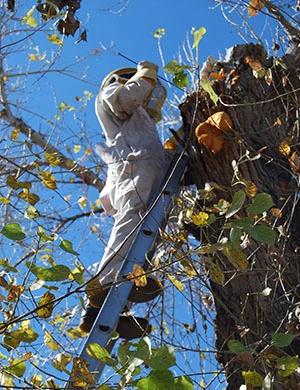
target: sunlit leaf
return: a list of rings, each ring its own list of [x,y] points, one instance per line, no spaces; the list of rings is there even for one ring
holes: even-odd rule
[[[198,47],[199,44],[203,37],[206,33],[206,28],[202,27],[201,27],[197,30],[193,31],[194,40],[192,48],[193,49],[197,47]]]
[[[58,166],[61,162],[61,159],[58,153],[56,152],[45,152],[44,155],[46,160],[50,165],[54,167]]]
[[[181,292],[184,290],[184,284],[182,282],[175,278],[176,277],[170,274],[168,274],[168,277],[169,279],[176,288]]]
[[[23,240],[26,236],[26,235],[22,230],[21,226],[17,223],[9,223],[3,227],[0,233],[9,239],[17,241]]]
[[[180,376],[175,379],[175,383],[173,389],[176,390],[194,390],[194,385],[190,378],[186,376]]]
[[[24,342],[29,344],[32,343],[37,340],[38,336],[38,333],[30,326],[30,322],[31,321],[27,320],[22,322],[19,328],[13,331],[9,332],[6,333],[4,338],[3,340],[4,344],[10,346],[14,348],[18,347],[21,342]]]
[[[133,267],[133,271],[128,274],[127,279],[131,280],[137,287],[145,287],[147,284],[147,277],[146,277],[144,269],[139,265],[138,264],[134,264]]]
[[[7,297],[8,301],[17,301],[21,295],[22,293],[25,289],[23,285],[14,285],[12,286],[11,286]]]
[[[259,12],[264,6],[264,1],[262,0],[250,0],[248,8],[248,13],[250,17],[255,16],[259,13]]]
[[[289,156],[291,152],[291,148],[290,143],[291,145],[291,140],[289,139],[285,139],[279,144],[279,148],[278,149],[280,154],[287,157]]]
[[[11,133],[10,135],[10,139],[13,141],[14,141],[18,140],[20,132],[20,129],[18,128],[14,128]]]
[[[9,199],[5,197],[0,196],[0,203],[5,204],[9,204],[10,203],[10,199]]]
[[[0,267],[6,271],[9,272],[14,272],[12,273],[18,272],[17,268],[11,265],[8,260],[7,258],[0,258]]]
[[[40,197],[36,194],[30,193],[29,190],[25,189],[20,193],[18,194],[18,198],[19,197],[31,205],[35,206],[34,205],[40,200]]]
[[[67,333],[70,338],[76,340],[74,339],[78,339],[86,337],[86,333],[81,331],[82,330],[78,327],[79,328],[71,328],[67,330]]]
[[[213,88],[213,83],[209,80],[202,80],[200,83],[201,87],[209,94],[210,98],[213,102],[216,105],[219,99],[219,97],[216,93]]]
[[[258,190],[256,184],[250,181],[244,181],[245,187],[245,192],[248,197],[253,198],[256,196]]]
[[[272,335],[272,341],[273,345],[279,348],[283,348],[289,346],[292,342],[294,338],[294,335],[287,333],[282,333],[278,332],[278,333]]]
[[[207,224],[209,218],[209,214],[208,214],[205,212],[200,212],[198,213],[193,213],[191,217],[193,223],[197,226],[202,226]]]
[[[42,226],[38,226],[37,233],[37,234],[41,239],[41,240],[46,242],[49,241],[51,242],[55,240],[56,239],[56,235],[54,234],[47,234]]]
[[[24,213],[24,217],[27,219],[35,219],[39,217],[40,215],[38,211],[34,206],[31,205],[27,207]]]
[[[164,345],[158,349],[152,351],[152,356],[149,362],[150,367],[156,370],[164,370],[175,365],[176,364],[176,360],[175,356],[174,349],[173,347]]]
[[[75,107],[68,104],[69,103],[61,102],[58,107],[61,112],[68,111],[74,111],[75,109]]]
[[[50,332],[46,330],[45,329],[44,340],[44,344],[50,349],[55,351],[60,349],[60,345],[54,340]]]
[[[48,34],[48,36],[47,37],[50,42],[59,46],[60,48],[63,44],[63,41],[61,40],[57,34]]]
[[[78,266],[72,270],[69,276],[70,281],[71,280],[74,280],[80,285],[84,283],[84,278],[83,276],[85,268],[82,266],[80,265]]]
[[[22,23],[23,23],[29,26],[34,28],[37,27],[38,24],[36,20],[33,16],[34,12],[36,7],[34,5],[22,18]]]
[[[263,378],[261,374],[254,370],[252,371],[248,370],[250,371],[242,371],[242,376],[243,374],[244,380],[246,385],[251,385],[255,387],[261,387],[263,383]]]
[[[53,175],[51,171],[43,171],[40,173],[42,178],[42,182],[46,188],[48,188],[52,190],[55,190],[57,187],[55,176]]]
[[[51,363],[53,367],[62,372],[63,372],[66,370],[66,366],[72,361],[72,357],[71,356],[64,353],[59,353],[52,359]]]
[[[164,66],[163,70],[166,72],[174,75],[183,71],[186,69],[190,69],[191,67],[187,65],[180,65],[177,60],[171,60],[169,63]]]
[[[85,208],[87,205],[87,198],[85,196],[81,196],[78,200],[78,203],[81,209]]]
[[[55,299],[55,295],[47,291],[43,295],[40,299],[38,303],[38,307],[39,306],[47,305],[46,306],[42,307],[36,311],[38,317],[41,318],[47,318],[51,317],[54,307],[54,303],[50,303]]]
[[[67,252],[75,255],[79,255],[80,254],[73,249],[73,245],[71,241],[64,239],[66,240],[62,240],[59,246],[60,246],[60,248]]]
[[[277,362],[276,367],[278,370],[279,375],[282,377],[287,377],[294,373],[297,369],[299,366],[298,356],[284,356],[280,358],[279,358]]]
[[[246,195],[244,191],[242,190],[240,190],[234,193],[231,205],[228,209],[225,215],[226,218],[229,218],[234,215],[243,207],[246,197]]]
[[[25,189],[29,190],[30,189],[32,185],[30,182],[26,182],[18,181],[14,176],[10,175],[9,175],[6,180],[6,184],[10,187],[14,189]]]
[[[42,384],[43,383],[43,379],[42,375],[38,374],[36,374],[32,376],[29,381],[32,385],[39,388]]]
[[[79,358],[74,358],[73,361],[73,365],[71,375],[71,381],[72,385],[86,389],[88,386],[86,385],[91,385],[95,384],[95,379],[93,375],[89,370],[86,363],[83,359]]]
[[[153,33],[154,38],[160,39],[161,38],[165,35],[165,29],[163,28],[157,28],[154,33],[154,35]]]
[[[25,360],[21,358],[18,358],[11,361],[9,366],[7,367],[5,367],[5,372],[9,373],[18,377],[22,377],[24,374],[26,370],[26,365]]]
[[[182,71],[175,74],[172,80],[175,85],[180,88],[184,88],[188,86],[188,74]]]
[[[97,343],[89,343],[87,347],[86,348],[87,354],[95,359],[105,363],[106,364],[111,366],[115,366],[117,362],[116,361],[114,358],[113,360],[109,353],[105,348],[101,346]]]
[[[137,390],[167,390],[174,389],[174,378],[172,373],[168,370],[160,369],[162,370],[156,370],[151,372],[147,377],[140,379],[137,383]]]
[[[69,273],[70,275],[70,270],[67,266],[63,265],[56,265],[50,268],[46,268],[38,266],[29,262],[26,262],[26,265],[35,276],[39,279],[46,281],[60,281],[68,279]]]

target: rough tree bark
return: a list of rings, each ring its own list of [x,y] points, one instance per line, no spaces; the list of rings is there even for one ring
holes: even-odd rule
[[[232,160],[239,162],[242,155],[249,151],[250,158],[260,154],[260,159],[248,160],[239,165],[240,176],[244,179],[255,183],[259,192],[265,192],[271,195],[275,205],[282,210],[282,217],[274,223],[276,226],[283,225],[287,235],[278,235],[275,246],[262,245],[252,239],[246,249],[250,266],[247,271],[237,271],[220,252],[216,253],[226,278],[224,286],[211,282],[216,308],[216,336],[217,360],[224,366],[228,383],[227,390],[237,390],[244,383],[241,370],[254,369],[264,376],[268,370],[273,371],[260,358],[256,360],[228,354],[228,339],[239,339],[259,351],[270,351],[270,339],[272,334],[279,331],[300,334],[300,320],[298,305],[300,300],[299,269],[300,230],[299,181],[299,159],[298,155],[300,138],[299,109],[300,85],[300,48],[296,48],[274,65],[274,59],[268,58],[264,49],[258,45],[249,44],[234,47],[228,62],[217,64],[217,69],[224,68],[225,79],[214,83],[214,88],[221,98],[215,107],[205,91],[191,94],[181,106],[182,115],[186,132],[193,134],[196,126],[216,111],[225,111],[232,117],[234,130],[227,134],[225,144],[221,152],[216,155],[192,139],[190,150],[191,160],[189,173],[199,189],[203,189],[206,182],[218,184],[222,190],[215,192],[217,196],[212,200],[211,205],[217,203],[218,197],[231,201],[233,193],[244,186],[233,185],[233,173]],[[203,244],[219,242],[221,227],[217,222],[205,230],[192,228],[194,234]],[[291,376],[286,379],[275,379],[275,389],[299,389],[300,378]],[[271,71],[272,80],[261,77],[256,78],[249,63],[249,57]],[[290,347],[273,353],[300,354],[300,345],[297,336]],[[280,145],[285,139],[291,150],[288,156],[279,152]],[[272,290],[268,297],[259,293],[269,286]],[[294,164],[288,161],[294,151]],[[199,201],[201,208],[204,204]],[[205,206],[210,204],[206,201]]]

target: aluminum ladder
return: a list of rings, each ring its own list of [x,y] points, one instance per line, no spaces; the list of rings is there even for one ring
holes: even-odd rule
[[[188,157],[181,144],[179,144],[173,156],[165,177],[160,187],[154,196],[142,223],[138,228],[135,238],[119,271],[117,280],[123,281],[111,287],[95,321],[92,329],[84,344],[79,358],[84,360],[87,365],[89,372],[93,374],[95,383],[86,387],[86,389],[97,389],[97,384],[104,369],[105,364],[95,359],[88,355],[86,348],[90,343],[96,343],[110,351],[115,343],[110,340],[111,335],[118,323],[119,317],[127,303],[129,295],[133,286],[132,281],[127,280],[126,277],[132,270],[134,263],[143,267],[146,261],[147,255],[154,247],[159,235],[159,228],[164,228],[172,207],[172,199],[178,194],[187,165]],[[66,390],[79,390],[72,385],[72,374],[65,387]]]

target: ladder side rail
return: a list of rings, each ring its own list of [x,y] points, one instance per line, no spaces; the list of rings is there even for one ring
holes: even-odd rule
[[[126,277],[132,270],[134,263],[143,266],[146,260],[145,255],[151,248],[157,239],[159,231],[158,230],[163,224],[171,209],[173,196],[177,193],[180,187],[180,181],[184,173],[187,161],[187,157],[185,154],[179,163],[175,166],[178,159],[178,153],[176,153],[171,162],[167,173],[158,192],[153,199],[155,203],[151,210],[139,228],[138,232],[118,273],[122,280],[117,284],[111,287],[95,321],[94,325],[88,337],[83,346],[80,357],[88,363],[89,371],[93,373],[95,377],[95,382],[99,379],[105,366],[105,364],[91,357],[87,354],[86,347],[91,343],[97,343],[104,347],[108,344],[113,330],[116,328],[119,316],[127,303],[129,295],[133,286],[132,281],[128,281]],[[69,381],[65,388],[69,390],[75,389]],[[96,388],[93,384],[89,389]],[[169,181],[165,187],[166,180]],[[170,173],[174,173],[169,177]]]

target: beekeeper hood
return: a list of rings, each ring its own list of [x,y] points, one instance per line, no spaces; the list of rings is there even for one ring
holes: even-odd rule
[[[163,105],[166,98],[166,90],[160,81],[156,76],[156,70],[152,69],[147,66],[143,66],[144,63],[142,61],[137,68],[125,68],[117,69],[113,71],[106,76],[102,82],[101,86],[101,90],[105,89],[109,85],[115,82],[123,84],[137,80],[141,78],[148,78],[157,82],[149,97],[144,105],[145,110],[147,111],[150,116],[155,122],[159,122],[161,120],[162,116],[161,110]]]

